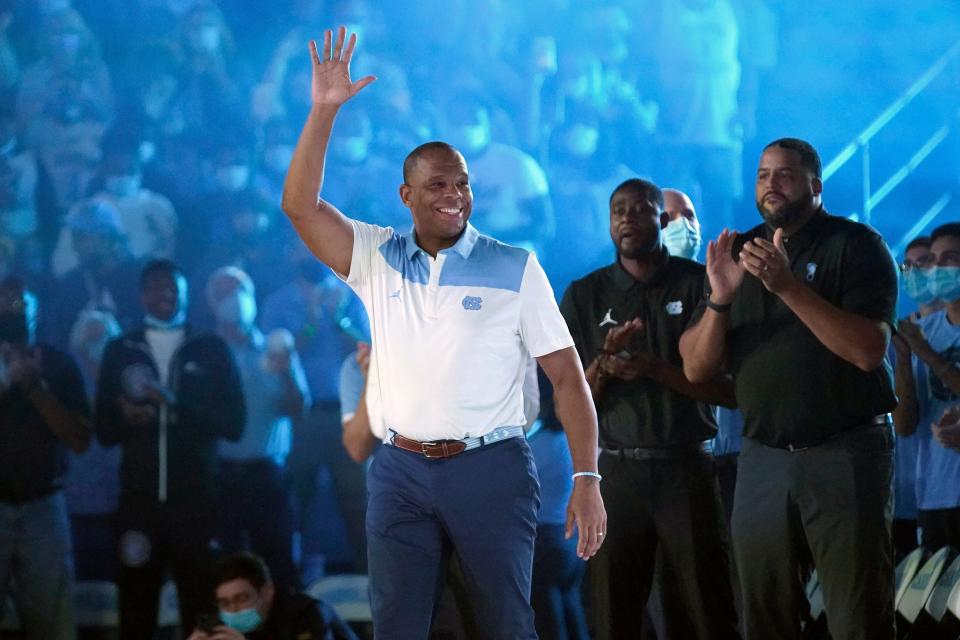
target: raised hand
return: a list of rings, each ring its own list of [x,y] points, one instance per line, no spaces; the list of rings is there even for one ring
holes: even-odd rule
[[[343,104],[365,87],[377,79],[373,76],[367,76],[355,82],[351,81],[349,67],[356,43],[356,34],[351,34],[348,40],[346,36],[346,28],[342,26],[338,30],[335,46],[331,46],[333,35],[329,29],[324,32],[323,54],[322,58],[315,40],[310,41],[312,64],[312,101],[314,105],[333,106],[337,107]]]
[[[733,259],[732,252],[733,244],[737,234],[728,230],[724,229],[717,239],[709,242],[707,248],[707,262],[706,267],[711,290],[711,298],[714,303],[721,304],[727,304],[732,300],[743,279],[745,272],[744,266]]]
[[[895,337],[904,342],[909,349],[914,352],[921,352],[928,344],[925,336],[921,328],[910,320],[906,318],[898,322],[897,333]]]

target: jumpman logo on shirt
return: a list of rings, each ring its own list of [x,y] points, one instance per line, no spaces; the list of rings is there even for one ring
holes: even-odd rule
[[[400,297],[401,289],[399,289],[394,292],[387,297],[390,298],[394,298],[400,300]]]
[[[599,328],[600,327],[606,326],[607,324],[616,325],[620,324],[612,318],[612,308],[609,308],[606,313],[604,317],[599,324]]]

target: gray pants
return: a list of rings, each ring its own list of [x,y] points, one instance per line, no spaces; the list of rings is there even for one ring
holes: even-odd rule
[[[13,583],[12,594],[24,636],[27,640],[42,640],[47,639],[68,640],[76,637],[72,596],[74,576],[70,534],[65,499],[61,490],[46,497],[18,504],[0,502],[0,620],[4,615],[3,608]]]
[[[732,525],[733,547],[739,572],[746,639],[801,639],[801,617],[807,608],[804,587],[806,558],[811,558],[822,585],[829,629],[835,640],[895,638],[894,583],[894,559],[891,533],[892,507],[893,435],[888,425],[854,429],[813,448],[795,451],[768,447],[745,437],[739,463]]]

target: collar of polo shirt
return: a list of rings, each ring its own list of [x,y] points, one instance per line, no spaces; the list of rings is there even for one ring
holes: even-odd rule
[[[479,237],[479,232],[468,222],[460,237],[452,247],[440,251],[439,253],[455,252],[465,259],[469,257]],[[408,234],[403,234],[404,242],[404,248],[408,259],[411,260],[420,252],[427,253],[417,244],[416,237],[416,229],[412,227]]]
[[[612,278],[615,286],[618,290],[627,291],[636,286],[643,288],[655,286],[659,284],[663,277],[668,264],[671,259],[676,260],[676,258],[671,257],[665,248],[661,247],[661,253],[662,259],[656,266],[646,280],[641,281],[636,279],[625,270],[618,255],[612,270]]]
[[[790,236],[784,238],[784,242],[788,249],[795,252],[808,246],[816,239],[820,236],[820,230],[827,219],[827,214],[822,204],[806,224]],[[763,238],[772,241],[776,229],[768,224],[763,227]]]

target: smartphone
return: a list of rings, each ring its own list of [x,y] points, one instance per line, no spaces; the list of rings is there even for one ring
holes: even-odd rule
[[[206,614],[199,614],[197,621],[197,628],[207,634],[214,633],[215,628],[224,625],[217,614],[204,613]]]

